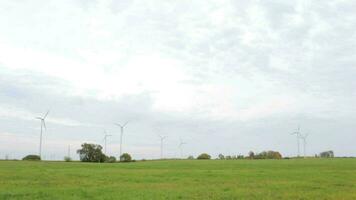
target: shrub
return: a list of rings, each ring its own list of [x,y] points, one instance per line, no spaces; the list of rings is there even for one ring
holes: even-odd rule
[[[281,159],[282,157],[282,156],[279,152],[275,151],[264,151],[254,156],[255,159]]]
[[[211,159],[211,156],[210,155],[206,153],[204,153],[200,154],[197,158],[198,159]]]
[[[82,148],[78,150],[77,151],[77,152],[80,156],[80,160],[83,162],[104,162],[106,159],[106,155],[102,153],[102,148],[100,145],[94,144],[83,143],[81,146]]]
[[[324,151],[326,152],[321,152],[319,156],[322,158],[333,158],[334,156],[334,155],[333,151]]]
[[[189,155],[187,159],[192,160],[195,158],[191,155],[190,156]]]
[[[131,162],[132,160],[131,155],[127,153],[123,153],[120,157],[120,161],[125,162]]]
[[[40,156],[36,155],[29,155],[25,156],[22,160],[29,161],[40,161],[41,160]]]
[[[116,162],[116,158],[113,156],[108,157],[106,158],[106,162],[111,163],[115,163]]]
[[[226,157],[222,154],[219,154],[218,157],[220,160],[224,160],[225,158]]]
[[[67,156],[65,156],[64,159],[65,162],[71,162],[72,161],[71,157]]]

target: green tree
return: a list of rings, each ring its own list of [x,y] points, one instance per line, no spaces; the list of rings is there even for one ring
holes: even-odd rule
[[[29,155],[25,156],[22,160],[31,161],[40,161],[41,159],[41,157],[37,155]]]
[[[200,154],[197,158],[198,159],[211,159],[211,156],[210,155],[206,153],[204,153]]]
[[[64,161],[69,162],[73,161],[72,160],[71,157],[67,156],[65,156],[64,159]]]
[[[111,163],[115,163],[116,162],[116,158],[113,156],[109,156],[111,157],[107,157],[105,162]]]
[[[218,157],[220,160],[224,160],[225,158],[226,157],[222,154],[219,154]]]
[[[254,159],[255,155],[256,154],[252,151],[251,150],[248,154],[249,159]]]
[[[84,143],[80,146],[83,147],[76,152],[80,155],[80,160],[83,162],[103,162],[106,160],[106,156],[102,151],[102,146],[100,145],[94,144]]]
[[[332,151],[324,151],[326,152],[321,152],[320,155],[321,158],[333,158],[334,156],[334,152]]]
[[[194,159],[194,156],[190,155],[190,157],[189,155],[187,159],[192,160]]]
[[[123,153],[120,157],[120,161],[125,162],[131,162],[132,160],[131,155],[127,153]]]

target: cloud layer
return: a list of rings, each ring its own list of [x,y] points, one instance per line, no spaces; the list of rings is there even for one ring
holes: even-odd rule
[[[287,1],[272,0],[268,1],[113,1],[109,0],[95,1],[7,1],[0,2],[0,128],[0,157],[8,154],[19,157],[30,152],[36,153],[38,148],[39,123],[33,118],[50,110],[44,148],[47,158],[66,156],[68,144],[77,149],[82,141],[102,142],[104,128],[114,134],[109,149],[110,154],[118,155],[118,129],[113,122],[131,121],[125,134],[125,149],[138,158],[157,158],[159,154],[159,134],[167,135],[165,154],[170,157],[179,156],[179,137],[187,142],[184,155],[196,154],[205,151],[215,155],[219,153],[246,153],[250,150],[259,151],[271,149],[280,151],[285,155],[294,155],[296,150],[296,140],[289,135],[300,123],[303,131],[311,133],[308,143],[308,154],[312,155],[323,150],[333,149],[337,155],[356,156],[355,139],[356,62],[356,26],[355,1],[345,0],[328,2],[320,1],[315,2],[299,0]]]

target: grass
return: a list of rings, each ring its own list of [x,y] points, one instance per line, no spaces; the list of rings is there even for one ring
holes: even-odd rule
[[[325,200],[329,199],[340,200],[356,200],[356,159],[293,159],[291,160],[233,160],[229,161],[211,160],[175,160],[104,164],[72,162],[36,162],[14,161],[0,161],[0,199],[47,199],[51,200],[62,199],[152,199],[156,200],[165,199],[254,199],[262,200],[311,199]]]

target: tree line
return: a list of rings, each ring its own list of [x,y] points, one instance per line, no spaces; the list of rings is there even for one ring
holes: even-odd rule
[[[80,149],[76,150],[79,155],[80,161],[85,162],[97,162],[102,163],[106,162],[111,163],[117,162],[116,157],[112,156],[105,155],[103,152],[103,148],[101,145],[97,144],[83,143]],[[224,160],[250,159],[281,159],[283,158],[281,153],[277,151],[273,151],[264,151],[257,153],[250,151],[247,156],[241,155],[227,155],[219,154],[217,159]],[[334,152],[330,150],[331,151],[326,151],[322,152],[318,155],[315,155],[315,157],[326,158],[334,158]],[[129,153],[123,153],[119,158],[119,162],[130,162],[134,161]],[[205,153],[201,153],[196,159],[202,160],[208,160],[212,158],[209,154]],[[23,158],[23,160],[42,160],[38,155],[28,155]],[[71,157],[65,157],[64,160],[68,162],[71,161]],[[193,156],[190,156],[186,159],[195,159]]]

